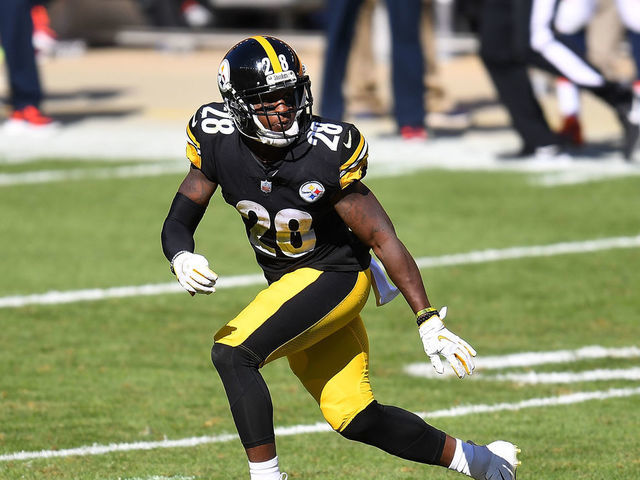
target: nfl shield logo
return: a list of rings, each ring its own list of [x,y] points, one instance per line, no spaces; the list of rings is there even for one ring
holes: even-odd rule
[[[262,192],[265,193],[270,193],[272,190],[272,184],[270,181],[266,180],[262,180],[260,186]]]

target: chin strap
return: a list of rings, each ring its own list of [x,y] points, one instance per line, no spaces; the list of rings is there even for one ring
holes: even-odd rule
[[[257,127],[257,131],[255,139],[266,145],[277,147],[286,147],[295,141],[299,133],[300,129],[298,121],[298,117],[296,117],[295,121],[290,128],[283,132],[275,132],[264,128],[258,119],[257,116],[253,115],[253,120]]]
[[[258,140],[263,144],[276,147],[285,147],[291,144],[295,139],[295,137],[279,138],[278,139],[266,137],[258,136]]]

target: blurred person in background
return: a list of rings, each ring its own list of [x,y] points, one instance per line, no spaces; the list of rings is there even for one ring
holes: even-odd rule
[[[373,30],[374,14],[379,0],[364,0],[357,17],[352,45],[348,55],[347,64],[345,92],[345,111],[349,111],[362,118],[383,116],[388,112],[380,91],[380,77],[375,58],[373,44]]]
[[[581,88],[587,89],[607,103],[613,110],[619,121],[623,131],[622,142],[622,152],[625,160],[631,160],[638,140],[639,129],[638,120],[633,113],[633,94],[631,88],[620,83],[607,80],[600,71],[556,37],[552,27],[557,0],[484,0],[480,23],[481,57],[490,75],[501,101],[507,109],[513,126],[522,139],[523,145],[520,151],[512,155],[504,155],[505,159],[525,159],[532,158],[544,161],[564,162],[570,159],[563,151],[559,137],[552,131],[534,94],[528,72],[528,66],[535,66],[569,79]]]
[[[43,93],[36,61],[36,52],[34,46],[34,22],[32,16],[32,7],[41,7],[43,2],[38,2],[30,0],[0,0],[0,38],[4,51],[6,68],[9,81],[11,114],[3,126],[3,132],[10,134],[38,132],[43,132],[49,130],[57,125],[52,119],[41,112],[40,105],[43,99]]]
[[[180,285],[192,295],[213,293],[218,278],[204,256],[195,253],[194,234],[219,186],[225,201],[239,212],[254,254],[269,284],[240,313],[215,333],[211,356],[228,398],[231,413],[248,459],[250,480],[285,480],[276,451],[271,394],[259,369],[285,356],[292,371],[316,401],[328,424],[343,437],[382,449],[389,454],[423,464],[442,466],[476,479],[515,480],[518,447],[503,440],[480,446],[451,437],[407,410],[376,402],[369,379],[369,341],[361,314],[372,286],[379,306],[393,299],[399,289],[411,309],[425,350],[438,374],[445,372],[440,356],[444,356],[460,379],[473,373],[475,350],[443,325],[446,309],[437,310],[430,305],[418,267],[410,253],[396,235],[393,224],[374,195],[363,182],[368,162],[368,142],[354,125],[312,115],[311,82],[295,50],[275,37],[255,36],[240,42],[227,52],[218,69],[218,87],[225,103],[214,102],[201,106],[187,123],[187,156],[191,165],[173,200],[162,230],[162,248]],[[398,288],[391,287],[382,268],[370,257],[373,250]]]
[[[57,33],[51,28],[51,23],[47,9],[44,3],[40,5],[36,3],[31,9],[31,15],[33,23],[33,35],[32,39],[37,58],[38,57],[54,55],[57,43]]]
[[[390,0],[386,2],[390,26],[392,44],[391,49],[392,57],[391,66],[393,109],[394,117],[401,137],[408,140],[423,140],[427,138],[427,132],[425,126],[425,110],[424,57],[421,45],[420,32],[422,9],[422,0],[405,0],[401,2]],[[355,27],[363,0],[328,0],[326,5],[327,19],[327,44],[324,59],[323,80],[321,98],[321,111],[323,116],[336,120],[341,120],[345,114],[343,87],[349,54],[354,36]],[[366,67],[372,69],[373,65]]]
[[[631,48],[631,54],[635,68],[635,75],[633,86],[635,101],[640,103],[640,0],[589,0],[559,0],[554,21],[554,26],[559,38],[582,56],[587,56],[587,41],[586,28],[593,19],[597,12],[606,9],[617,12],[619,19],[626,29],[628,42]],[[583,138],[580,117],[581,104],[579,94],[578,87],[566,77],[559,77],[556,83],[556,93],[562,121],[559,133],[566,142],[578,146],[583,145]],[[617,20],[609,18],[608,23],[612,31],[606,33],[617,42],[621,41],[616,34],[618,29],[616,25],[611,24]],[[610,48],[606,50],[610,57],[615,48]],[[633,110],[637,113],[640,105]],[[599,63],[594,59],[595,64]]]
[[[137,0],[141,8],[153,26],[160,27],[188,27],[201,28],[210,24],[213,20],[213,15],[208,7],[208,3],[203,0]]]
[[[378,117],[387,114],[387,109],[380,92],[381,79],[374,52],[374,31],[373,26],[376,7],[382,3],[378,0],[364,0],[359,12],[352,46],[348,57],[345,94],[346,109],[358,117]],[[426,121],[429,126],[453,127],[468,126],[470,116],[457,107],[449,96],[441,75],[441,68],[436,46],[434,0],[423,0],[420,35],[425,65],[424,81],[425,85],[425,109],[428,113]]]

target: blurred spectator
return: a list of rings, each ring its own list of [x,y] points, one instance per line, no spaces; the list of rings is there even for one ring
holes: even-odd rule
[[[213,16],[210,10],[202,4],[197,2],[196,0],[183,0],[181,3],[181,11],[185,21],[190,27],[201,28],[211,24]]]
[[[213,16],[211,12],[207,7],[207,2],[194,0],[138,0],[141,7],[153,25],[159,27],[186,27],[184,26],[199,28],[206,26],[211,23]]]
[[[423,80],[424,65],[422,48],[420,42],[420,26],[422,6],[422,0],[406,0],[402,1],[386,0],[392,40],[392,56],[391,69],[394,110],[395,119],[401,136],[406,139],[427,139],[427,134],[424,123],[425,115],[424,100],[425,88]],[[347,60],[354,35],[355,25],[363,0],[327,0],[327,44],[325,56],[321,111],[323,116],[337,120],[342,120],[344,113],[343,81],[345,77]],[[371,64],[365,68],[370,69]]]
[[[608,24],[615,36],[608,35],[616,41],[621,40],[614,34],[618,31],[617,24],[611,23],[621,20],[626,28],[635,68],[634,96],[640,100],[640,83],[638,79],[640,70],[640,12],[639,3],[631,4],[626,0],[619,0],[615,2],[607,0],[559,0],[554,25],[559,37],[577,52],[584,56],[587,56],[587,46],[586,29],[598,10],[618,11],[619,19],[608,18]],[[557,79],[556,90],[562,121],[559,133],[563,139],[569,143],[580,146],[583,142],[580,115],[580,99],[577,86],[564,76]],[[606,50],[610,58],[614,48],[610,48]]]
[[[37,55],[47,56],[52,55],[57,43],[56,35],[55,31],[51,28],[51,24],[47,10],[43,4],[36,4],[31,9],[31,16],[33,24],[33,34],[32,38],[34,47]]]
[[[387,110],[380,92],[380,77],[373,52],[373,25],[376,6],[380,4],[379,0],[364,0],[359,12],[355,30],[353,44],[348,59],[346,89],[346,110],[358,116],[380,116],[385,114]],[[456,106],[448,95],[441,77],[441,70],[436,47],[434,0],[423,0],[420,35],[425,65],[424,77],[426,98],[425,109],[428,113],[427,122],[428,126],[453,127],[467,126],[469,122],[469,115],[461,110],[456,110]]]
[[[582,88],[588,89],[612,107],[623,128],[623,155],[629,161],[638,139],[638,122],[631,116],[633,95],[630,88],[606,80],[598,70],[555,37],[552,26],[556,0],[484,0],[480,29],[481,47],[481,56],[495,86],[501,101],[507,109],[514,127],[523,140],[523,148],[511,158],[534,157],[545,160],[567,160],[566,156],[562,154],[557,136],[552,132],[534,95],[527,69],[529,65],[535,65],[555,74],[565,76]]]
[[[55,125],[51,118],[42,114],[40,107],[43,95],[37,67],[33,39],[34,27],[31,12],[32,6],[39,6],[43,2],[34,2],[30,0],[0,0],[0,37],[5,55],[6,68],[9,79],[10,99],[11,112],[9,120],[3,126],[4,132],[10,134],[40,131],[51,128]]]
[[[357,115],[363,117],[375,117],[385,115],[386,109],[379,88],[379,78],[372,42],[374,14],[378,0],[364,0],[358,13],[352,45],[348,57],[346,76],[346,111],[352,111]]]

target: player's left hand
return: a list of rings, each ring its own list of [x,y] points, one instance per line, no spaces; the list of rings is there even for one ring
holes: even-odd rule
[[[426,353],[429,357],[434,368],[438,374],[444,373],[444,368],[440,356],[441,355],[445,357],[458,377],[463,378],[465,374],[472,375],[475,365],[472,357],[476,356],[476,350],[465,341],[447,329],[441,320],[445,318],[447,311],[447,307],[443,307],[440,311],[438,315],[434,315],[419,326],[419,332]]]

